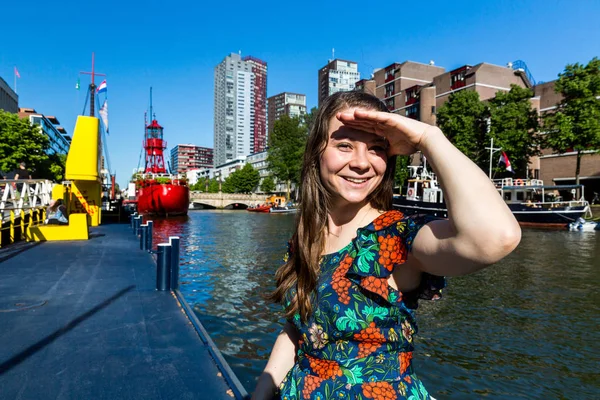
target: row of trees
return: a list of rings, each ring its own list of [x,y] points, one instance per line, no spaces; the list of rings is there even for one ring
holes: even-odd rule
[[[33,178],[42,179],[47,179],[59,182],[64,179],[65,173],[66,155],[62,154],[47,154],[50,147],[50,142],[48,137],[41,132],[40,128],[36,125],[32,125],[28,119],[21,119],[15,114],[4,111],[0,109],[0,171],[7,173],[17,168],[20,162],[25,162]]]

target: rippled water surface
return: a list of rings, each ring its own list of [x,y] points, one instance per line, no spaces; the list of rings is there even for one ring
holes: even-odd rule
[[[419,332],[414,362],[418,373],[432,395],[438,398],[486,399],[587,399],[600,398],[600,232],[568,232],[525,230],[521,244],[515,252],[496,265],[473,275],[450,279],[442,301],[433,303],[422,302],[418,312]],[[240,380],[249,392],[253,390],[256,379],[264,367],[274,340],[282,325],[280,307],[264,302],[262,295],[273,289],[273,275],[280,263],[293,228],[294,216],[249,213],[245,211],[196,211],[182,219],[154,220],[155,239],[177,234],[182,238],[181,265],[182,292]]]

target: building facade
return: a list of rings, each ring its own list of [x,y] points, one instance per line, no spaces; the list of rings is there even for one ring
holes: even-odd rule
[[[577,152],[573,151],[568,151],[562,154],[557,154],[551,149],[543,149],[542,154],[538,157],[533,157],[530,164],[533,170],[539,170],[539,179],[543,180],[545,184],[575,184],[576,179],[575,175],[577,162]],[[580,182],[585,188],[585,196],[588,201],[591,201],[595,193],[600,193],[600,153],[596,153],[592,151],[586,151],[581,158],[579,178]],[[555,91],[555,86],[556,80],[538,85],[534,86],[534,99],[539,103],[538,110],[541,115],[556,110],[563,98],[561,94]]]
[[[351,91],[355,89],[356,82],[360,81],[360,74],[358,71],[358,66],[356,62],[344,60],[337,59],[333,60],[330,60],[329,63],[318,71],[318,104],[321,105],[325,98],[334,93],[342,91]]]
[[[18,100],[18,96],[10,86],[0,76],[0,109],[12,113],[19,113]]]
[[[171,157],[171,169],[174,173],[183,174],[189,170],[211,168],[214,166],[213,161],[213,149],[189,144],[179,144],[171,149],[170,155]]]
[[[20,118],[28,119],[32,125],[36,125],[40,127],[40,131],[48,137],[50,146],[47,152],[49,154],[57,153],[62,154],[68,154],[69,148],[70,148],[71,138],[60,124],[57,118],[53,116],[46,116],[37,112],[33,109],[29,108],[20,108],[18,114]]]
[[[267,63],[254,57],[242,57],[238,54],[232,53],[215,67],[214,86],[214,161],[216,165],[220,165],[243,156],[265,150],[267,141],[267,114],[266,105]]]
[[[269,134],[272,132],[275,121],[279,120],[284,115],[291,117],[300,117],[306,114],[306,96],[303,94],[284,92],[268,98],[268,130]]]
[[[401,63],[394,63],[384,68],[376,70],[374,76],[376,90],[375,95],[382,100],[390,111],[429,123],[434,123],[433,116],[435,113],[435,104],[430,104],[431,101],[426,100],[424,94],[428,92],[435,93],[435,89],[430,90],[424,89],[431,85],[435,77],[445,72],[444,68],[433,65],[433,63],[426,64],[409,61]]]

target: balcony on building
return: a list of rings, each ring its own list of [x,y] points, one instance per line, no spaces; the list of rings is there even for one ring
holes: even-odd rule
[[[463,66],[450,72],[451,80],[451,89],[454,90],[458,89],[465,86],[466,84],[466,76],[467,72],[471,67],[467,65]]]

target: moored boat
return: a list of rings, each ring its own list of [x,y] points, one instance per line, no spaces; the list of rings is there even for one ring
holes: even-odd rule
[[[566,229],[570,223],[575,221],[590,212],[589,204],[584,197],[584,185],[544,185],[543,181],[535,179],[520,179],[506,178],[492,181],[501,196],[519,223],[525,226]],[[407,214],[425,214],[447,219],[448,213],[442,190],[435,175],[424,167],[410,167],[410,176],[405,195],[394,196],[393,206]]]
[[[163,128],[152,115],[152,92],[150,91],[150,115],[152,119],[151,124],[145,124],[145,132],[143,145],[146,153],[144,173],[137,175],[135,180],[137,209],[140,214],[163,216],[174,216],[187,215],[189,207],[189,188],[184,177],[174,174],[167,173],[164,161],[163,152],[166,148],[166,143],[163,139]]]
[[[263,205],[259,205],[254,207],[251,207],[247,208],[247,211],[251,212],[266,213],[270,212],[271,206],[272,205],[264,204]]]

